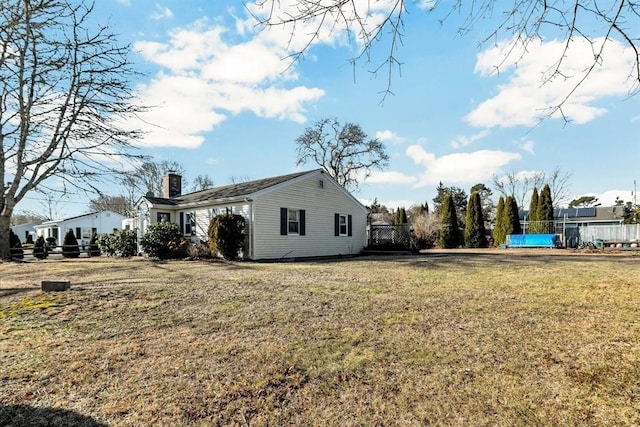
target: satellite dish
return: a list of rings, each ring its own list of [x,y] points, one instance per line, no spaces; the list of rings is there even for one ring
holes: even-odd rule
[[[145,195],[145,197],[154,197],[154,193],[152,191],[148,191]]]

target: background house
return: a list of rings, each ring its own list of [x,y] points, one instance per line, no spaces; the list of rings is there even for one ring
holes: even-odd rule
[[[181,196],[181,177],[171,173],[165,177],[163,198],[149,194],[141,198],[136,205],[138,215],[132,226],[137,227],[139,236],[143,235],[149,225],[163,220],[178,223],[184,235],[195,241],[207,241],[207,231],[211,219],[220,214],[229,213],[243,215],[246,220],[244,258],[253,260],[344,255],[358,254],[366,245],[367,208],[321,169],[317,169],[219,187],[188,194]]]
[[[36,231],[35,226],[41,224],[41,222],[34,222],[30,223],[22,224],[11,227],[12,231],[20,238],[21,243],[25,243],[30,235],[35,242],[36,236]]]
[[[87,245],[93,232],[100,234],[107,233],[111,233],[121,228],[122,222],[126,217],[120,214],[109,211],[95,212],[58,220],[47,221],[35,226],[36,234],[45,238],[54,237],[58,245],[61,245],[64,237],[68,230],[73,230],[74,234],[80,245]]]
[[[548,225],[546,232],[558,234],[561,238],[561,242],[567,247],[576,247],[582,243],[599,240],[610,241],[622,241],[631,242],[640,241],[640,224],[624,224],[624,214],[622,206],[610,206],[608,207],[566,208],[554,209],[554,221]],[[528,222],[529,210],[519,212],[523,233],[527,233],[532,225]]]

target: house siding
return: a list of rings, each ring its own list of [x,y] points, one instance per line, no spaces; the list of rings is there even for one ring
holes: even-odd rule
[[[349,196],[329,178],[321,174],[312,174],[255,198],[253,205],[254,233],[253,259],[270,259],[344,255],[358,254],[364,248],[366,237],[366,210]],[[281,208],[305,210],[305,235],[281,235]],[[335,213],[350,215],[352,220],[351,226],[352,236],[335,236]],[[323,180],[324,185],[321,189],[319,180]]]
[[[101,212],[59,221],[47,222],[35,227],[38,236],[48,237],[48,231],[57,225],[58,230],[58,244],[61,244],[68,230],[73,230],[75,236],[76,228],[87,228],[96,229],[98,234],[111,233],[115,230],[121,229],[122,222],[126,217],[116,213],[110,212]],[[79,244],[88,244],[89,238],[84,239],[79,239]]]

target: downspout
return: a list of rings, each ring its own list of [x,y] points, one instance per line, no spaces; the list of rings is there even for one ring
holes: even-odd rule
[[[248,251],[250,260],[255,260],[254,245],[254,235],[255,221],[253,209],[253,200],[248,198],[243,199],[248,203],[249,207],[249,225],[250,223],[249,230],[249,249]]]

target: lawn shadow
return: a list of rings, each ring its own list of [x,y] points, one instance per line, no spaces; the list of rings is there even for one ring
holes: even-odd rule
[[[23,293],[31,292],[36,290],[40,290],[40,287],[36,286],[32,286],[34,287],[12,288],[0,289],[0,298],[18,294]]]
[[[50,426],[55,427],[59,426],[90,427],[107,427],[108,424],[100,422],[93,418],[70,410],[54,408],[40,407],[35,407],[24,405],[4,405],[0,404],[0,425],[8,427],[29,426]]]

